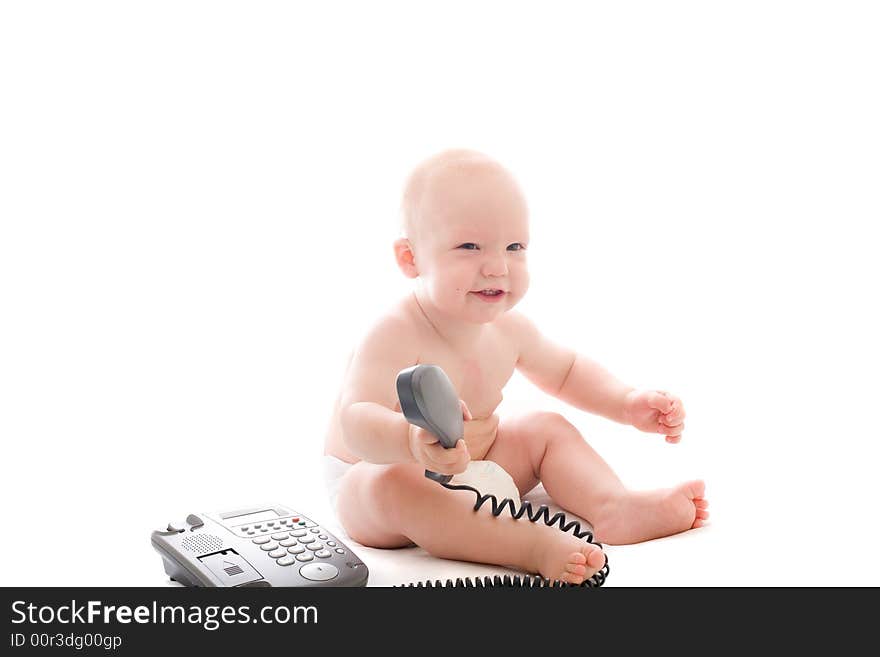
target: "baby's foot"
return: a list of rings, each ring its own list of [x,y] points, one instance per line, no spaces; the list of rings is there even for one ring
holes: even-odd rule
[[[611,501],[594,522],[596,539],[604,543],[615,544],[629,544],[666,536],[702,526],[709,517],[708,502],[704,499],[705,485],[703,481],[695,480],[680,484],[674,488],[639,492],[629,492]]]
[[[536,543],[532,570],[536,570],[543,577],[550,580],[557,580],[578,586],[591,577],[605,565],[605,555],[599,546],[589,543],[583,539],[579,539],[572,534],[565,533],[556,528],[546,528],[550,531],[542,532]]]

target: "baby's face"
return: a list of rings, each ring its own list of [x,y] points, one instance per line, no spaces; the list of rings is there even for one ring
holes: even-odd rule
[[[433,181],[425,193],[415,235],[411,239],[422,289],[436,308],[461,320],[476,323],[488,323],[515,306],[527,291],[529,282],[526,254],[529,238],[527,206],[515,181],[505,171],[486,165],[473,165],[445,171]]]

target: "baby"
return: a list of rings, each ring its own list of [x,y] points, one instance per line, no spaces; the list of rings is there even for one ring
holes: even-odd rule
[[[502,420],[494,412],[502,399],[502,390],[516,368],[542,390],[578,408],[645,431],[665,435],[668,442],[677,444],[683,431],[684,408],[677,397],[662,391],[638,390],[626,386],[589,358],[547,340],[525,316],[513,309],[528,290],[529,227],[526,201],[511,174],[489,157],[473,151],[453,150],[440,153],[419,164],[406,183],[402,207],[404,235],[393,244],[396,261],[404,275],[415,280],[414,291],[394,305],[370,327],[350,358],[332,416],[325,447],[338,518],[350,537],[365,546],[391,548],[416,544],[438,557],[509,566],[579,585],[603,566],[606,558],[599,547],[540,522],[517,521],[505,513],[496,518],[484,507],[475,513],[473,492],[449,490],[423,475],[426,469],[445,474],[463,473],[472,459],[495,462],[510,474],[521,496],[541,482],[557,505],[591,522],[597,542],[612,544],[636,543],[701,526],[708,516],[703,481],[690,481],[665,490],[629,491],[573,425],[556,412],[534,412]],[[444,449],[430,433],[408,423],[400,411],[396,390],[397,373],[418,363],[436,364],[446,372],[461,398],[465,433],[454,449]]]

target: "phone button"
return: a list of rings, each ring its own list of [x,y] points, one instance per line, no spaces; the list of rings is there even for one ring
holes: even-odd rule
[[[299,572],[302,577],[314,581],[324,581],[332,579],[338,575],[338,569],[331,564],[325,563],[307,564],[301,568]]]
[[[198,515],[194,514],[189,514],[186,519],[186,522],[194,528],[202,527],[204,523]]]

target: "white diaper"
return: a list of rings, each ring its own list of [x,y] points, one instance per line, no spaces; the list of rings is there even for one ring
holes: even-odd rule
[[[493,494],[500,502],[507,498],[511,498],[519,505],[521,499],[514,481],[509,473],[496,463],[491,461],[470,461],[465,472],[454,476],[449,483],[457,485],[469,485],[476,489],[483,495]]]
[[[349,463],[331,455],[325,454],[323,460],[325,485],[331,507],[338,518],[337,507],[337,501],[339,489],[342,477],[354,464]]]

